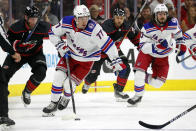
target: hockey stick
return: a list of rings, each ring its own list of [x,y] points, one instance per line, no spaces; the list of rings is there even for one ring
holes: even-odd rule
[[[75,102],[73,92],[72,82],[71,79],[71,75],[69,63],[69,55],[67,52],[64,57],[66,58],[66,62],[68,75],[69,82],[71,94],[72,104],[74,116],[75,121],[76,120],[80,120],[80,118],[76,117],[76,113]]]
[[[179,63],[180,63],[193,56],[194,55],[196,55],[192,53],[192,54],[189,55],[180,60],[177,55],[176,58],[176,62]]]
[[[181,117],[185,115],[189,112],[196,108],[196,105],[195,105],[191,107],[185,111],[175,117],[169,121],[161,125],[156,125],[148,124],[142,121],[139,121],[139,124],[144,127],[151,129],[161,129],[166,126],[173,122]]]
[[[49,6],[50,5],[46,5],[46,6],[42,12],[41,16],[39,17],[35,25],[31,31],[28,35],[24,42],[24,43],[28,41],[29,41],[29,40],[37,27],[41,19],[45,14]]]
[[[125,38],[126,38],[128,34],[131,30],[131,29],[133,26],[135,22],[138,18],[138,17],[141,13],[143,9],[146,5],[148,1],[149,0],[145,0],[145,1],[141,8],[140,9],[139,13],[137,14],[132,23],[129,29],[126,33],[122,39],[120,43],[122,43]]]

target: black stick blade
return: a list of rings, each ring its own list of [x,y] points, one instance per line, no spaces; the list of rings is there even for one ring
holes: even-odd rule
[[[144,127],[151,129],[160,129],[166,126],[168,124],[158,125],[154,125],[148,124],[142,121],[139,121],[139,124]]]

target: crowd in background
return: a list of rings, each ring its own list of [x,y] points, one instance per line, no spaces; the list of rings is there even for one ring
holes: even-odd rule
[[[47,4],[49,7],[46,13],[42,19],[54,25],[58,23],[62,16],[71,15],[74,7],[75,2],[72,0],[0,0],[0,15],[4,17],[5,23],[4,22],[5,26],[7,29],[11,24],[24,17],[23,13],[26,6],[32,4],[34,4],[42,11]],[[148,4],[146,5],[144,9],[141,13],[140,17],[138,20],[138,24],[139,28],[141,28],[143,24],[149,21],[150,21],[152,13],[156,5],[160,3],[165,3],[168,8],[169,12],[169,16],[180,18],[181,21],[179,21],[183,32],[193,27],[195,23],[194,19],[196,16],[196,0],[181,0],[181,12],[179,17],[177,14],[178,4],[178,0],[148,0]],[[144,0],[137,0],[136,4],[134,3],[136,0],[110,0],[110,17],[112,17],[112,13],[115,8],[122,8],[125,10],[126,14],[126,20],[131,23],[133,20],[135,15],[134,12],[134,5],[138,6],[136,7],[138,12],[144,2]],[[101,24],[106,18],[105,17],[104,4],[104,0],[81,0],[81,4],[86,4],[89,9],[91,14],[91,18]],[[10,10],[9,6],[12,6],[11,10]]]

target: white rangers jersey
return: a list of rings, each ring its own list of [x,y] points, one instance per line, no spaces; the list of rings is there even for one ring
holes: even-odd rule
[[[158,26],[150,22],[144,25],[144,26],[141,31],[140,43],[139,46],[143,53],[148,54],[149,54],[154,57],[162,58],[168,56],[173,50],[174,42],[175,44],[174,39],[176,42],[176,44],[184,44],[184,42],[182,32],[180,27],[176,18],[173,18],[167,22],[165,26],[161,27]],[[163,47],[159,42],[166,39],[168,43],[168,45],[167,47]]]
[[[195,26],[189,30],[185,32],[183,36],[185,40],[185,42],[188,48],[192,50],[195,46],[196,48],[196,23]]]
[[[49,37],[51,42],[55,45],[62,42],[61,36],[66,35],[67,42],[67,46],[69,47],[71,53],[71,57],[79,61],[97,61],[100,59],[101,53],[102,52],[106,53],[109,57],[111,60],[115,59],[119,57],[117,51],[117,49],[114,43],[110,37],[104,32],[101,26],[94,21],[93,20],[89,20],[87,25],[85,29],[83,30],[78,30],[75,25],[74,16],[65,16],[58,24],[52,27],[50,32],[49,33]]]

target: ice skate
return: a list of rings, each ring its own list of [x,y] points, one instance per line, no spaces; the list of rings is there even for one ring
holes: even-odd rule
[[[43,108],[43,115],[41,116],[46,117],[52,117],[56,115],[54,114],[57,110],[58,104],[60,102],[53,102],[51,101],[49,105],[47,107]]]
[[[63,109],[67,108],[67,107],[69,103],[70,99],[67,99],[64,95],[60,100],[59,105],[58,103],[58,108],[59,110],[63,110]]]
[[[8,117],[0,117],[0,130],[3,131],[7,131],[11,126],[15,125],[15,122],[11,119]]]
[[[82,88],[82,93],[85,94],[87,93],[90,87],[90,85],[88,85],[84,84]]]
[[[128,99],[127,103],[128,101],[128,107],[137,106],[138,103],[141,102],[142,96],[136,95],[133,96],[135,97]]]
[[[28,93],[24,90],[23,89],[21,100],[22,98],[22,102],[23,102],[25,107],[27,107],[31,102],[30,93]]]
[[[113,84],[114,88],[114,95],[116,99],[117,102],[123,102],[127,101],[127,100],[129,97],[129,95],[124,93],[118,89],[118,85],[115,83]]]

